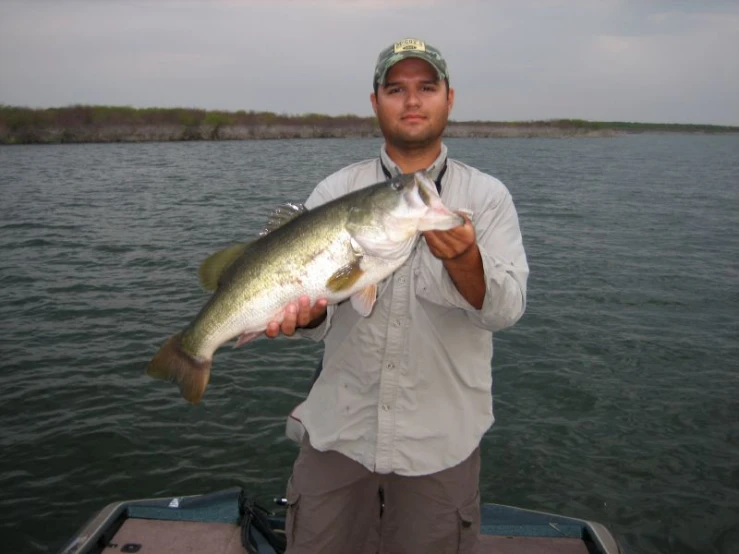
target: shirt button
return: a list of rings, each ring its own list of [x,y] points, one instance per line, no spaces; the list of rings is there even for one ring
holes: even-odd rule
[[[396,327],[400,327],[401,325],[401,321],[399,319],[395,319],[397,320],[394,320],[394,326]]]
[[[395,369],[394,368],[395,366],[393,362],[389,362],[386,364],[386,368],[389,370]]]
[[[388,411],[390,410],[390,406],[386,404],[383,404],[381,407],[382,410],[387,412]]]
[[[405,284],[406,280],[405,277],[401,276],[400,278],[399,276],[398,282],[401,284]]]

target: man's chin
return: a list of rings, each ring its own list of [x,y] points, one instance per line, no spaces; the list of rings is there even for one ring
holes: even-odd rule
[[[416,150],[427,147],[439,141],[444,131],[445,125],[437,125],[428,120],[422,120],[417,123],[421,124],[407,124],[400,120],[396,120],[394,125],[384,125],[380,121],[380,126],[386,141],[390,144],[402,149]]]
[[[440,134],[423,131],[425,132],[411,133],[406,132],[402,133],[397,133],[387,137],[387,140],[395,145],[407,148],[422,148],[434,143],[438,139],[442,136]]]

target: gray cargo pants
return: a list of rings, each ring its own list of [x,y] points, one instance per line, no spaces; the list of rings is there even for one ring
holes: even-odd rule
[[[306,436],[303,441],[287,490],[288,507],[286,524],[287,554],[472,554],[477,552],[480,523],[479,473],[480,469],[480,453],[478,447],[468,459],[456,466],[434,474],[413,477],[373,473],[360,464],[335,451],[320,452],[310,445]]]

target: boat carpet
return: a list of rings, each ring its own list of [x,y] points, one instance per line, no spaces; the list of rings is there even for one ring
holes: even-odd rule
[[[135,552],[139,554],[198,554],[206,552],[210,554],[244,554],[240,536],[240,528],[230,523],[185,521],[171,521],[129,518],[125,520],[117,532],[109,542],[110,549],[105,552]],[[538,554],[588,554],[588,548],[582,539],[545,537],[520,537],[481,535],[479,554],[528,554],[534,552]]]
[[[245,550],[241,544],[240,527],[227,523],[184,521],[172,521],[137,519],[126,519],[109,543],[110,549],[106,548],[104,552],[134,552],[138,554],[244,554]]]

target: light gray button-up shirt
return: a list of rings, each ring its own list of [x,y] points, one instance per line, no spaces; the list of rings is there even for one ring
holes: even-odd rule
[[[441,261],[431,254],[424,240],[418,242],[408,261],[378,287],[378,299],[369,318],[360,316],[348,302],[329,307],[324,324],[312,330],[301,330],[302,335],[325,341],[323,370],[307,398],[294,412],[309,434],[311,444],[318,450],[335,450],[377,472],[412,476],[429,474],[455,466],[470,455],[493,422],[491,361],[493,352],[492,332],[512,326],[525,312],[528,267],[516,213],[510,193],[500,181],[451,158],[442,183],[441,199],[448,208],[471,210],[485,274],[486,292],[482,310],[474,309],[457,290]],[[350,165],[320,182],[305,204],[310,209],[360,188],[385,180],[378,158]],[[430,168],[432,177],[438,176],[448,152],[444,145],[441,154]],[[382,148],[381,159],[393,175],[401,172]]]

